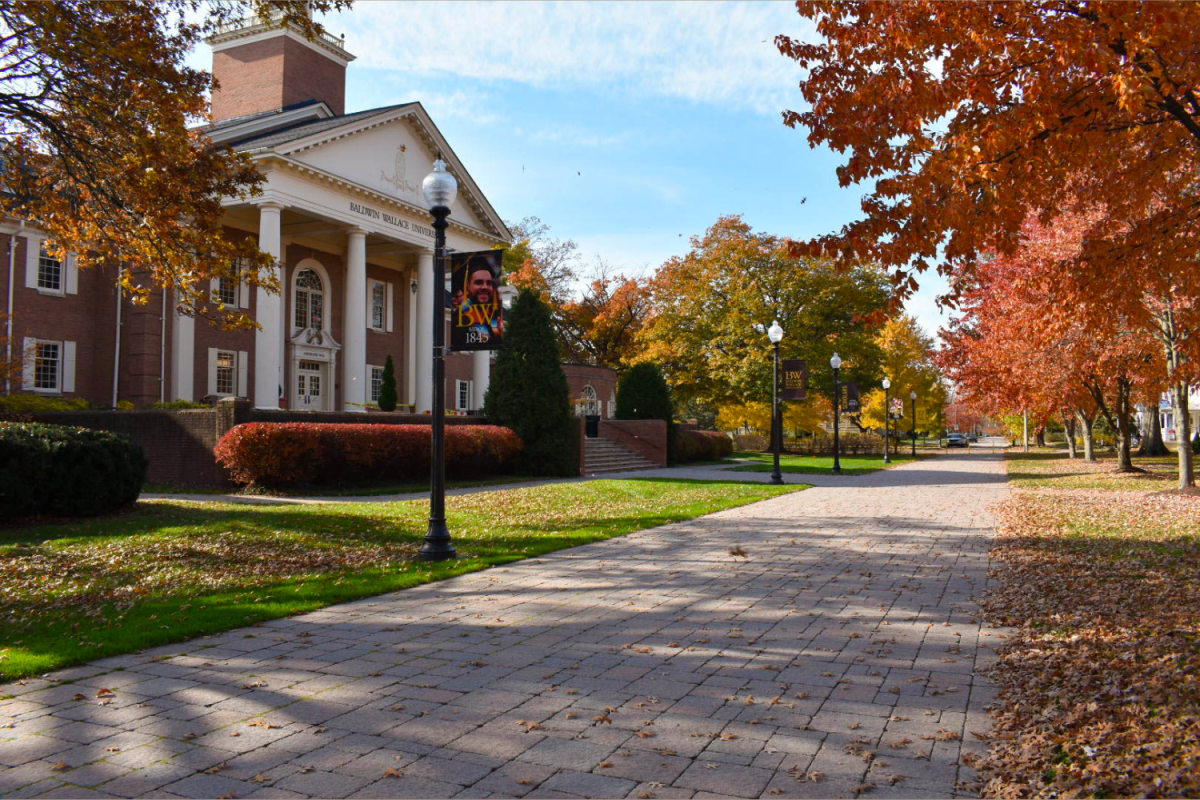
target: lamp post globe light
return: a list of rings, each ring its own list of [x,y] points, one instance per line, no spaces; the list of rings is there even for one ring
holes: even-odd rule
[[[834,385],[833,398],[833,461],[832,474],[841,474],[840,459],[840,411],[839,407],[840,393],[839,372],[843,362],[835,351],[830,360],[830,364],[833,370]]]
[[[890,435],[889,424],[890,416],[889,393],[891,382],[889,378],[885,377],[882,381],[882,387],[885,392],[885,405],[884,410],[885,426],[884,451],[883,464],[891,463],[889,452],[889,441]]]
[[[916,404],[917,394],[915,390],[910,390],[910,399],[912,402],[912,408],[913,416],[911,432],[910,433],[912,441],[912,448],[911,452],[913,457],[917,456],[915,447],[916,443],[916,426],[917,408]]]
[[[431,291],[434,305],[433,314],[432,437],[430,511],[427,532],[418,557],[425,561],[438,561],[456,558],[456,553],[445,519],[445,298],[441,291]],[[446,169],[446,164],[439,155],[433,165],[433,171],[422,181],[422,190],[433,217],[433,227],[436,233],[435,244],[433,286],[440,289],[445,281],[445,263],[447,218],[457,193],[457,181]]]
[[[780,457],[782,437],[782,431],[779,394],[779,345],[783,337],[783,330],[776,319],[767,331],[768,337],[773,346],[774,353],[773,360],[772,426],[772,444],[774,468],[770,478],[770,484],[780,485],[784,483],[781,473],[780,464]]]

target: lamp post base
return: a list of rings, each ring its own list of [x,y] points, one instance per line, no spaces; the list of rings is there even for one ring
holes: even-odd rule
[[[781,474],[777,473],[773,473],[770,477],[769,483],[773,485],[784,485],[784,481]]]
[[[444,520],[430,520],[426,535],[425,540],[418,553],[419,561],[442,561],[456,558],[456,549],[451,542],[451,536]]]

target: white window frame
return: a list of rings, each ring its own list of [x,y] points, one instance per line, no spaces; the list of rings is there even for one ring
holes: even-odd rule
[[[67,252],[63,260],[59,260],[59,285],[57,289],[40,286],[40,267],[43,259],[54,260],[46,251],[46,238],[36,235],[25,237],[26,245],[26,273],[25,286],[43,295],[59,297],[78,294],[78,268],[75,254]]]
[[[368,403],[377,404],[381,393],[384,366],[376,365],[367,365],[368,381]],[[378,377],[375,375],[378,370]]]
[[[26,355],[23,371],[22,389],[39,394],[56,395],[75,392],[75,382],[76,343],[74,341],[37,339],[33,337],[24,337],[23,350]],[[38,347],[42,345],[55,345],[58,349],[55,383],[54,387],[36,387]]]
[[[368,329],[380,333],[392,333],[393,328],[394,288],[392,283],[374,279],[370,279],[367,283],[367,313]],[[376,325],[374,312],[376,307],[374,300],[376,286],[383,286],[382,326]]]
[[[250,302],[250,286],[241,277],[244,271],[244,261],[239,259],[233,266],[233,276],[228,278],[218,277],[210,279],[210,301],[226,306],[226,308],[243,309],[249,308]],[[222,286],[228,281],[233,282],[232,294],[233,298],[232,302],[225,302],[221,297]]]
[[[43,240],[39,245],[38,262],[38,291],[44,293],[60,295],[65,294],[65,264],[60,260],[52,256],[47,249]],[[56,286],[49,286],[43,285],[43,267],[47,267],[46,271],[50,272],[49,266],[56,267]]]
[[[208,349],[208,395],[216,397],[246,397],[248,390],[248,369],[249,355],[247,351],[238,351],[227,348],[212,347]],[[217,392],[218,374],[218,358],[220,353],[233,354],[233,393],[228,393]]]
[[[470,410],[469,406],[472,395],[472,381],[455,380],[455,410],[462,411],[466,411]],[[466,402],[464,404],[464,389],[465,391]]]

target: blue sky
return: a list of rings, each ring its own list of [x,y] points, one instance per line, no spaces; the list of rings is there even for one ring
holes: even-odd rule
[[[838,189],[834,169],[842,160],[831,151],[810,149],[802,131],[785,128],[779,112],[799,106],[799,66],[779,54],[772,41],[778,33],[810,38],[813,29],[788,2],[490,3],[360,2],[351,10],[323,19],[331,34],[346,34],[346,48],[358,57],[348,70],[347,112],[419,99],[502,217],[512,222],[533,214],[550,226],[553,237],[575,239],[587,263],[599,257],[626,274],[648,274],[667,258],[687,251],[689,236],[701,233],[722,214],[741,213],[756,230],[802,238],[832,231],[859,215],[859,188]],[[944,322],[933,301],[945,283],[927,274],[909,309],[931,334]],[[196,56],[207,66],[207,48]]]

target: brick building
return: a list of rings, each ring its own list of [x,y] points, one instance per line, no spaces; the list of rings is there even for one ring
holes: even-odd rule
[[[262,196],[226,202],[226,224],[230,237],[256,236],[260,247],[277,258],[282,294],[269,294],[232,281],[214,281],[209,287],[213,301],[244,309],[263,327],[256,331],[222,331],[175,311],[175,299],[159,289],[148,306],[135,306],[117,292],[114,270],[77,271],[71,255],[61,262],[48,256],[42,233],[26,221],[0,225],[0,250],[9,262],[0,272],[0,297],[7,298],[10,347],[24,349],[26,360],[21,385],[3,389],[88,399],[101,405],[243,396],[262,409],[359,410],[375,399],[386,356],[394,357],[400,402],[426,412],[431,401],[434,230],[419,184],[439,152],[460,184],[446,237],[449,250],[480,251],[512,240],[505,226],[418,101],[345,114],[345,72],[353,57],[342,39],[326,35],[312,42],[293,29],[250,22],[227,28],[211,38],[214,73],[221,85],[212,98],[213,121],[205,131],[212,140],[251,154],[265,178]],[[456,353],[447,358],[448,407],[460,410],[481,408],[490,373],[490,353]]]

